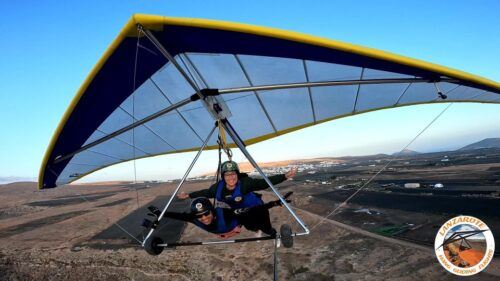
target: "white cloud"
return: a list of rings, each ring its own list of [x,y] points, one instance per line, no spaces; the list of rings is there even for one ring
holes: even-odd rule
[[[472,226],[464,224],[460,224],[462,225],[455,226],[452,230],[448,232],[445,238],[446,239],[448,239],[453,233],[457,232],[470,231],[474,231],[478,230],[478,229]],[[480,240],[484,240],[485,238],[483,234],[481,233],[468,237],[467,238],[467,239]]]

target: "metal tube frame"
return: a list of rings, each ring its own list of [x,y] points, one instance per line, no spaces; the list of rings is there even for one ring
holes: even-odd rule
[[[275,237],[267,236],[264,237],[246,238],[229,240],[213,241],[188,242],[174,243],[167,243],[159,244],[156,246],[166,248],[171,247],[175,247],[205,245],[227,244],[237,243],[252,242],[256,241],[271,240],[276,239]]]
[[[274,254],[273,271],[273,275],[274,281],[278,281],[279,279],[279,274],[278,269],[279,265],[278,256],[278,246],[279,240],[276,238],[274,241]]]
[[[156,221],[160,222],[164,216],[166,211],[170,205],[180,189],[196,162],[212,136],[217,126],[214,126],[208,135],[203,144],[197,153],[183,177],[179,183],[177,187],[167,203],[163,209],[160,215]],[[153,228],[152,228],[142,243],[143,248],[147,240],[153,233],[155,229]]]
[[[267,236],[261,237],[245,238],[229,240],[213,241],[207,241],[191,242],[169,243],[163,243],[155,246],[167,248],[172,247],[196,246],[201,245],[214,245],[223,244],[242,243],[258,241],[269,240],[275,240],[276,238],[280,238],[278,233],[277,237]],[[306,234],[302,234],[294,233],[291,236],[295,237],[304,235]]]
[[[226,131],[231,137],[240,150],[242,152],[252,165],[259,173],[263,178],[271,189],[294,218],[299,224],[303,228],[304,232],[299,234],[307,235],[310,231],[305,224],[294,212],[286,201],[281,195],[271,182],[247,150],[244,143],[238,136],[231,125],[228,120],[225,119],[221,121],[222,126],[224,127]]]
[[[170,112],[175,110],[185,105],[190,103],[192,101],[189,97],[176,103],[144,118],[112,133],[108,135],[79,148],[79,149],[60,157],[56,158],[53,162],[56,164],[65,160],[81,152],[97,145],[111,139],[116,136],[131,130],[150,121]]]
[[[384,84],[405,83],[432,83],[436,81],[422,78],[395,78],[393,79],[375,79],[357,80],[335,81],[309,82],[299,83],[279,84],[256,86],[242,87],[222,89],[218,89],[220,94],[228,94],[244,92],[255,91],[267,91],[285,89],[313,87],[339,86],[352,85]],[[446,78],[442,78],[439,82],[444,82],[455,83],[459,81],[452,79]]]
[[[254,94],[260,106],[269,122],[275,133],[279,132],[278,131],[273,121],[272,120],[268,111],[264,105],[262,101],[262,99],[257,91],[253,91]],[[254,87],[254,85],[250,78],[249,74],[248,73],[240,59],[238,55],[234,55],[234,57],[247,80],[250,86],[250,87]]]
[[[184,70],[177,62],[171,54],[164,47],[157,39],[151,31],[139,24],[137,24],[138,29],[144,33],[145,35],[165,57],[166,58],[173,64],[180,73],[186,80],[195,91],[198,96],[202,99],[204,98],[199,88],[196,84],[189,76]]]
[[[237,243],[243,243],[259,241],[271,240],[275,240],[278,238],[280,238],[279,234],[275,237],[269,236],[250,238],[235,239],[231,240],[211,241],[188,242],[172,243],[167,243],[157,244],[156,246],[165,248],[180,247],[192,246],[209,245],[230,244]],[[294,233],[290,236],[294,237],[306,235],[305,233]]]

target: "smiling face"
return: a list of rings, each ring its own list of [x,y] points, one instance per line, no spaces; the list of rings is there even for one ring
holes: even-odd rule
[[[210,225],[212,223],[213,219],[213,215],[211,211],[205,214],[201,214],[196,216],[197,220],[204,224],[205,225]]]
[[[233,190],[236,187],[238,180],[237,172],[235,171],[232,171],[224,173],[224,180],[226,184],[226,188],[229,190]]]

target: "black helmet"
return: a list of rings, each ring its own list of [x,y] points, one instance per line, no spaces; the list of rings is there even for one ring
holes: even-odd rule
[[[194,199],[191,204],[191,213],[195,215],[199,215],[206,214],[213,210],[213,206],[209,199],[208,199],[204,197],[201,197]]]
[[[233,161],[225,161],[221,166],[221,175],[224,175],[225,172],[236,171],[238,174],[239,172],[239,168],[237,163]]]

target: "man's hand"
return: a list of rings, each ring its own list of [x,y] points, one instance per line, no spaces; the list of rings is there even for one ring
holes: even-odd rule
[[[187,199],[189,198],[189,194],[185,193],[186,192],[182,192],[178,194],[177,193],[177,198],[182,200]]]
[[[290,169],[290,171],[288,171],[285,175],[286,178],[289,179],[294,179],[292,178],[296,175],[297,171],[297,167],[293,167],[295,168]]]

